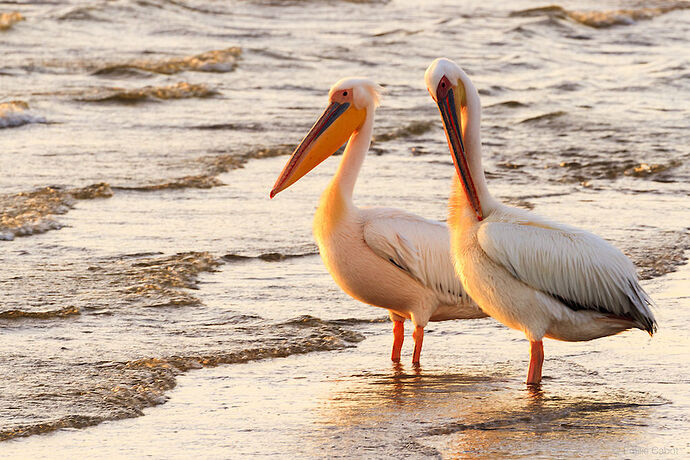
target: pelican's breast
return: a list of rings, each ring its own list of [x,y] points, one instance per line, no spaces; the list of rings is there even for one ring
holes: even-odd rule
[[[422,288],[401,270],[374,253],[364,240],[362,224],[356,207],[348,204],[336,188],[332,187],[326,190],[322,196],[320,205],[316,212],[313,225],[313,231],[323,262],[337,284],[348,294],[356,299],[369,304],[398,312],[402,316],[410,318],[410,312],[422,303],[424,293]]]
[[[483,222],[478,222],[467,206],[454,206],[454,202],[465,197],[457,197],[450,200],[449,225],[451,233],[451,252],[453,256],[456,272],[469,296],[475,301],[484,312],[511,328],[527,332],[522,321],[528,316],[538,330],[547,328],[547,322],[539,309],[534,307],[537,305],[535,291],[516,279],[503,267],[495,263],[483,250],[478,241],[478,232]],[[512,293],[505,297],[506,292]]]

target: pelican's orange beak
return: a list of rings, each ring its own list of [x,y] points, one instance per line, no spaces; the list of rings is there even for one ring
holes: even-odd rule
[[[295,150],[285,166],[270,193],[271,198],[294,183],[335,152],[349,139],[351,135],[361,127],[366,118],[366,109],[358,109],[350,102],[344,102],[332,101]]]

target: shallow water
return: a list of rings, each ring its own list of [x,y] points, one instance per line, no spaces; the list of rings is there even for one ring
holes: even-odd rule
[[[479,2],[376,2],[308,1],[182,2],[1,3],[0,20],[0,136],[2,171],[0,178],[0,350],[0,439],[6,456],[100,453],[115,456],[165,455],[203,448],[206,456],[276,455],[401,457],[592,455],[598,457],[685,456],[690,451],[687,349],[688,274],[690,153],[687,147],[690,77],[687,33],[690,13],[686,2],[562,2],[556,7],[518,1],[492,7]],[[489,320],[436,323],[428,327],[422,369],[391,367],[388,358],[391,334],[385,311],[355,302],[340,291],[322,266],[310,233],[313,210],[340,157],[332,158],[272,202],[266,197],[286,158],[325,105],[329,85],[347,75],[368,75],[386,87],[377,117],[374,141],[355,194],[359,204],[395,206],[442,221],[453,171],[436,108],[423,87],[423,70],[439,54],[453,59],[466,69],[482,95],[484,159],[490,189],[502,200],[599,233],[630,255],[658,306],[659,332],[652,340],[638,330],[585,344],[546,343],[545,383],[540,394],[529,393],[522,384],[527,348],[522,336]]]

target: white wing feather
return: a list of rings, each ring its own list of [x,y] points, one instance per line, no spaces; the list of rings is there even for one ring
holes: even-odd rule
[[[449,230],[445,224],[427,219],[395,209],[376,208],[363,210],[365,218],[363,228],[364,240],[375,254],[399,267],[424,286],[434,291],[441,303],[452,305],[470,301],[455,273],[450,252]]]
[[[652,301],[639,284],[633,264],[621,251],[596,235],[573,227],[552,223],[530,215],[529,221],[501,222],[488,221],[481,225],[477,235],[480,246],[493,261],[503,266],[515,277],[530,286],[556,297],[563,303],[573,309],[588,309],[632,318],[644,329],[651,333],[656,329],[656,322],[650,308]]]

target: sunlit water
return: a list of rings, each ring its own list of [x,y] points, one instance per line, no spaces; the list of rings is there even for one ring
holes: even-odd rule
[[[269,456],[350,457],[576,456],[603,457],[686,456],[690,453],[688,371],[690,276],[684,257],[688,249],[690,154],[688,150],[690,75],[687,2],[563,2],[557,7],[531,2],[484,3],[295,1],[199,2],[141,1],[0,4],[0,90],[0,328],[0,454],[10,457],[96,456],[217,457]],[[423,87],[423,69],[440,54],[453,59],[466,69],[482,96],[484,163],[490,188],[499,199],[603,235],[631,256],[658,306],[659,332],[653,339],[638,330],[580,345],[547,341],[542,391],[528,391],[523,384],[528,348],[523,336],[488,319],[434,323],[427,327],[421,369],[410,367],[411,337],[407,337],[403,366],[393,367],[388,360],[392,336],[385,311],[354,302],[337,288],[319,260],[310,232],[313,210],[340,157],[332,158],[271,202],[267,195],[288,154],[324,107],[329,86],[341,77],[365,74],[387,89],[377,115],[374,142],[355,193],[358,204],[395,206],[442,221],[453,171],[437,110]]]

